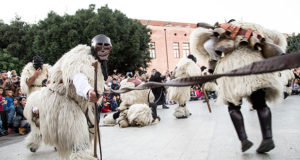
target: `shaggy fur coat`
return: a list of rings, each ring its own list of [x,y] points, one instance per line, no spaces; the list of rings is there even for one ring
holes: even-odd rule
[[[60,58],[51,69],[49,73],[49,78],[50,82],[47,87],[43,88],[40,92],[39,100],[40,118],[40,129],[44,143],[56,147],[61,158],[66,159],[95,159],[91,154],[89,148],[93,135],[90,134],[85,114],[87,111],[91,120],[94,120],[92,112],[93,103],[88,102],[86,98],[77,95],[75,87],[73,84],[72,79],[76,74],[81,73],[87,76],[89,84],[94,88],[94,68],[91,64],[98,61],[92,56],[90,47],[85,45],[78,45]],[[98,65],[97,84],[97,90],[103,93],[104,87],[104,80],[101,69],[100,64]],[[29,103],[25,105],[30,104],[35,97],[29,96],[28,99]],[[89,129],[93,133],[93,129]]]
[[[224,77],[217,79],[218,91],[218,101],[226,104],[229,102],[239,105],[241,102],[240,100],[244,97],[248,97],[254,91],[265,88],[266,90],[266,100],[270,102],[277,100],[281,97],[282,93],[282,86],[280,82],[276,73],[270,73],[266,74],[252,75],[247,76],[233,77]],[[252,49],[247,46],[243,46],[235,45],[233,51],[227,54],[217,62],[216,68],[214,73],[222,73],[247,65],[256,61],[263,60],[264,58],[260,52],[256,50]],[[208,53],[205,49],[203,45],[206,41],[210,39],[213,34],[212,29],[196,28],[191,35],[191,53],[201,59],[210,60],[211,59]],[[242,22],[232,22],[232,25],[239,26],[244,29],[250,29],[264,37],[272,40],[276,44],[284,50],[286,49],[287,44],[286,40],[282,34],[278,32],[266,29],[261,26],[257,24]]]
[[[191,116],[190,115],[190,113],[185,104],[187,100],[188,102],[191,96],[190,93],[191,87],[189,86],[187,87],[169,87],[167,91],[167,99],[170,100],[174,101],[180,105],[176,107],[174,112],[173,115],[178,118]],[[175,78],[182,78],[186,77],[199,76],[201,73],[200,67],[192,60],[188,58],[185,57],[180,60],[176,66],[175,71],[174,69],[175,74]]]
[[[182,58],[178,63],[176,66],[175,73],[175,78],[181,78],[188,77],[197,76],[201,75],[201,71],[199,67],[194,61],[188,58]],[[168,100],[170,100],[174,101],[180,105],[185,104],[190,98],[190,86],[186,87],[169,87],[167,91],[167,96]]]
[[[153,120],[152,116],[152,112],[149,106],[148,98],[149,90],[150,92],[150,96],[149,98],[150,102],[154,102],[154,96],[152,92],[148,89],[144,90],[135,90],[130,92],[124,93],[120,95],[122,102],[119,108],[118,109],[121,113],[120,112],[120,117],[116,119],[113,119],[113,114],[110,114],[104,118],[103,123],[106,125],[119,124],[120,127],[123,128],[130,126],[140,126],[140,127],[149,125],[151,124]],[[120,88],[131,87],[132,89],[136,85],[132,82],[128,82],[128,79],[124,79],[120,84]]]
[[[42,85],[42,81],[46,79],[50,68],[51,68],[51,65],[45,64],[43,64],[42,71],[40,75],[36,78],[33,84],[35,86],[30,87],[26,84],[29,78],[31,78],[34,74],[36,70],[33,66],[33,64],[34,63],[30,62],[29,63],[25,65],[21,73],[21,79],[20,84],[22,92],[23,93],[27,95],[29,95],[34,91],[36,91],[40,89]]]

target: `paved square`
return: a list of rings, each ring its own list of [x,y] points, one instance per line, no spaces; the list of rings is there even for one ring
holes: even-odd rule
[[[101,128],[102,136],[103,160],[300,160],[300,96],[290,96],[280,104],[274,105],[270,105],[272,111],[273,121],[273,131],[276,148],[267,154],[257,154],[255,151],[261,141],[261,133],[257,116],[256,111],[249,111],[249,104],[245,103],[242,107],[246,130],[249,138],[255,145],[243,154],[241,151],[240,144],[227,110],[227,106],[218,105],[211,101],[212,113],[209,113],[206,104],[199,101],[189,102],[187,105],[193,115],[187,119],[176,119],[172,114],[176,105],[169,105],[170,109],[163,109],[159,106],[158,113],[161,118],[161,122],[157,124],[140,128],[135,127],[125,128],[119,128],[118,126]],[[59,159],[57,154],[52,147],[42,145],[36,153],[32,153],[25,148],[24,137],[18,136],[13,140],[4,142],[0,140],[0,160],[54,160]]]

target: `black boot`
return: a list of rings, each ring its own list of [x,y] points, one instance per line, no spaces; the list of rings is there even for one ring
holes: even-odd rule
[[[261,132],[262,132],[263,139],[259,147],[256,151],[259,153],[264,153],[269,151],[275,148],[275,146],[272,137],[271,117],[271,112],[269,107],[264,107],[261,109],[257,109],[257,112],[261,128]]]
[[[247,137],[244,125],[242,113],[240,111],[240,106],[235,106],[231,103],[229,103],[229,108],[228,106],[230,116],[236,131],[239,138],[241,142],[242,148],[241,148],[243,153],[244,152],[250,148],[253,144],[252,142],[247,139]]]
[[[271,113],[270,109],[267,105],[265,99],[265,89],[259,89],[251,94],[250,97],[251,103],[253,104],[253,108],[257,110],[257,112],[261,128],[262,135],[263,139],[259,147],[256,151],[259,153],[263,153],[267,152],[271,150],[276,147],[275,146],[272,137],[271,118]]]

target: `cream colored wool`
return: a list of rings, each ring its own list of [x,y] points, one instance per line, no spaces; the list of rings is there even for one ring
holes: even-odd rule
[[[27,94],[25,95],[30,95],[31,92],[35,91],[40,89],[42,87],[28,87],[28,85],[26,83],[34,74],[36,70],[35,69],[32,62],[29,62],[29,63],[25,65],[21,73],[21,77],[20,84],[22,93]],[[33,84],[34,85],[41,86],[44,79],[47,79],[47,77],[49,70],[51,67],[51,66],[47,64],[43,64],[42,71],[40,75],[36,78]]]
[[[197,76],[201,75],[201,71],[200,69],[195,62],[188,58],[182,58],[178,63],[176,66],[175,74],[175,78],[181,78],[188,77]],[[183,104],[190,99],[190,86],[186,87],[170,87],[168,88],[167,99],[170,100],[177,102],[179,104]]]
[[[135,104],[148,104],[148,94],[150,90],[148,89],[144,90],[136,90],[129,92],[121,94],[120,97],[122,101],[122,105],[127,105],[129,106]],[[120,89],[123,88],[127,87],[134,88],[135,86],[133,82],[128,82],[128,79],[125,79],[121,81],[120,85]],[[154,96],[152,92],[150,94],[150,102],[153,102],[154,100]]]
[[[113,118],[113,113],[108,114],[105,118],[104,116],[103,123],[103,124],[108,125],[115,125],[116,124],[116,120],[114,119]]]
[[[269,73],[267,74],[251,75],[247,76],[233,77],[224,77],[217,79],[218,89],[218,101],[227,104],[228,101],[238,106],[241,102],[239,101],[244,97],[249,97],[251,93],[259,89],[266,88],[266,101],[273,102],[281,97],[282,93],[282,86],[280,82],[276,73]],[[235,46],[235,48],[232,52],[225,55],[225,57],[220,59],[217,64],[215,71],[216,74],[226,72],[249,64],[264,59],[261,53],[246,46]],[[278,32],[266,29],[259,25],[251,23],[241,22],[232,22],[234,25],[242,27],[244,29],[251,29],[255,32],[266,38],[270,38],[274,43],[278,45],[284,50],[285,50],[287,44],[285,39],[283,35]],[[201,58],[209,59],[208,53],[203,49],[203,45],[207,37],[208,33],[212,33],[211,29],[198,28],[192,33],[191,38],[191,45],[201,45],[199,46],[191,46],[191,50],[193,47],[192,54]]]
[[[26,118],[28,123],[30,124],[31,130],[25,140],[26,140],[26,145],[28,149],[32,149],[36,151],[39,147],[42,140],[42,136],[40,130],[32,120],[32,115],[33,115],[32,111],[32,107],[39,107],[41,103],[40,94],[41,94],[41,90],[39,90],[31,93],[29,97],[27,99],[26,106],[23,113]]]
[[[181,78],[188,77],[197,76],[201,75],[201,71],[199,67],[194,61],[190,59],[185,57],[180,60],[176,66],[175,73],[175,78]],[[190,86],[186,87],[169,87],[167,91],[167,98],[170,102],[170,100],[174,101],[180,105],[182,105],[186,103],[186,101],[189,101],[190,97]],[[189,116],[189,113],[187,108],[185,107],[179,107],[181,109],[177,109],[178,107],[175,110],[175,111],[173,115],[176,117]],[[176,110],[184,110],[183,112],[179,112]],[[188,113],[188,115],[186,114],[184,113]],[[183,115],[179,114],[182,113]]]
[[[150,90],[148,89],[146,90],[138,90],[125,93],[121,94],[120,97],[122,101],[122,102],[118,108],[118,109],[121,113],[119,118],[116,119],[118,120],[114,120],[112,116],[114,114],[110,114],[104,118],[103,123],[107,125],[118,123],[121,128],[125,128],[131,125],[133,125],[132,121],[135,120],[139,121],[141,124],[143,126],[151,124],[151,123],[153,119],[151,114],[152,112],[149,106],[148,99],[148,94]],[[120,84],[120,88],[129,87],[133,88],[134,87],[135,87],[134,83],[130,82],[128,82],[128,79],[124,79]],[[154,96],[152,92],[150,92],[150,102],[154,102]],[[146,121],[150,119],[151,116],[152,119],[150,123]],[[135,108],[131,109],[132,105]],[[149,112],[150,110],[150,116],[149,118]],[[129,116],[130,113],[130,118]]]
[[[218,89],[218,87],[216,83],[214,82],[209,82],[205,83],[205,87],[204,85],[205,91],[217,91]]]
[[[34,74],[36,70],[33,66],[33,62],[30,62],[26,65],[25,65],[21,73],[21,79],[20,84],[22,93],[26,94],[28,96],[35,92],[37,92],[31,97],[35,97],[31,99],[27,99],[27,104],[25,108],[24,109],[24,115],[31,126],[31,131],[27,137],[26,136],[26,140],[27,148],[31,149],[36,150],[39,148],[40,143],[42,139],[42,136],[39,129],[33,121],[32,123],[32,111],[33,107],[35,107],[39,108],[40,102],[39,96],[40,92],[38,92],[42,87],[42,81],[47,78],[48,73],[51,66],[47,64],[43,64],[41,74],[37,77],[33,83],[34,86],[28,87],[27,82]]]
[[[40,130],[42,134],[42,138],[45,144],[51,145],[56,147],[59,155],[62,159],[94,159],[90,152],[89,147],[93,136],[89,134],[89,130],[86,118],[84,114],[88,108],[89,110],[88,114],[93,124],[93,116],[92,112],[93,103],[88,102],[88,100],[76,94],[75,88],[72,82],[72,79],[76,74],[81,73],[87,76],[89,84],[94,88],[94,70],[92,63],[97,61],[91,54],[91,47],[84,45],[78,45],[60,58],[51,69],[49,73],[50,84],[46,88],[42,88],[40,96]],[[102,93],[104,89],[104,81],[101,69],[100,62],[98,68],[97,81],[97,89]],[[28,96],[29,99],[34,97]],[[90,130],[93,134],[93,129]]]
[[[190,115],[190,113],[188,109],[186,108],[188,107],[184,107],[178,106],[175,108],[175,113],[174,111],[173,115],[178,118],[185,116],[185,117],[189,117]]]
[[[291,86],[287,86],[290,80],[291,82],[294,78],[295,80],[295,77],[292,71],[290,70],[286,70],[278,72],[279,78],[282,84],[284,89],[283,88],[284,92],[287,92],[290,96],[292,92],[292,88]]]
[[[141,127],[146,126],[151,124],[153,120],[152,113],[151,109],[150,108],[147,104],[135,104],[131,106],[130,107],[128,111],[127,116],[129,122],[131,126],[136,126],[136,125]]]

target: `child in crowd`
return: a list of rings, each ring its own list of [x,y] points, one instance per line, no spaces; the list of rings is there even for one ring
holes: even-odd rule
[[[193,87],[191,87],[191,91],[190,92],[191,96],[190,101],[200,100],[199,99],[199,97],[197,96],[195,91]]]
[[[8,89],[7,91],[6,89],[6,95],[5,100],[6,100],[3,105],[4,111],[6,112],[7,116],[8,132],[9,133],[11,133],[11,128],[13,127],[12,124],[15,112],[15,109],[14,100],[12,96],[13,94],[12,90]]]
[[[116,96],[114,95],[112,98],[111,102],[110,103],[110,110],[112,111],[116,111],[119,106],[117,100]]]
[[[110,106],[110,103],[108,102],[106,97],[103,97],[103,99],[101,105],[101,112],[107,113],[105,112],[111,112],[110,108],[109,110]]]

